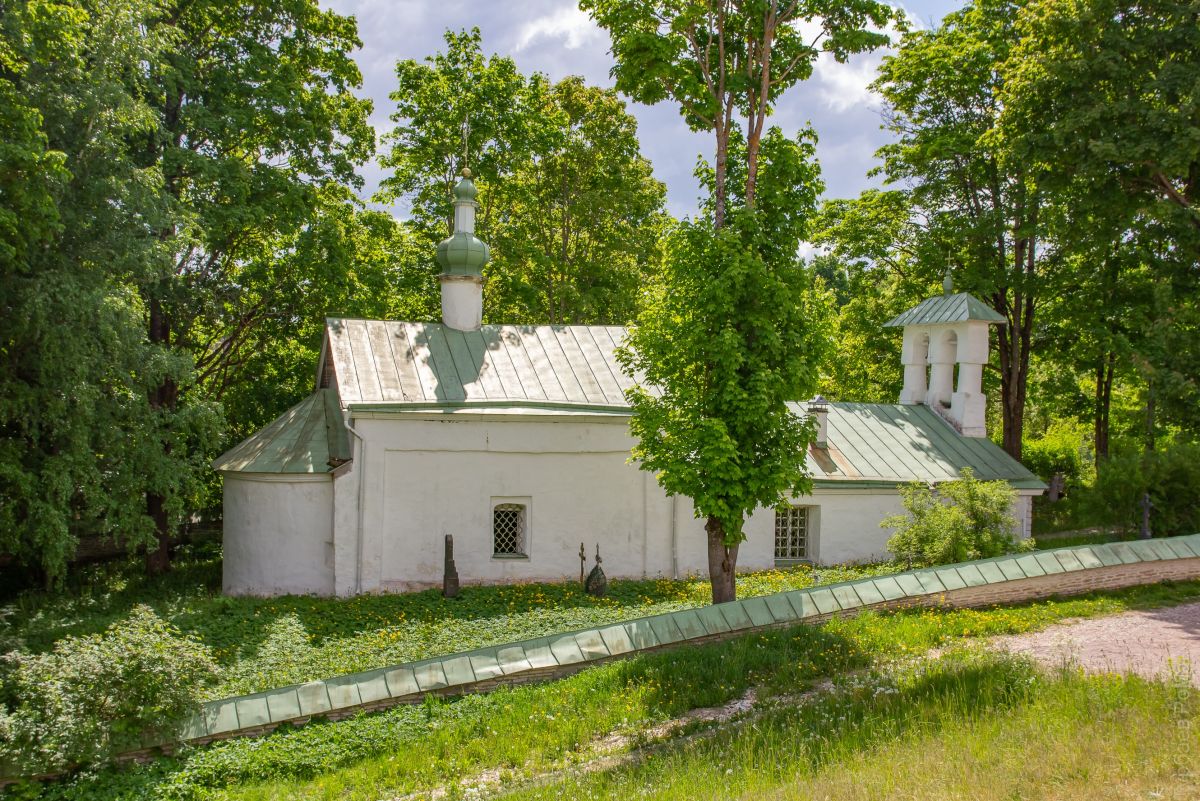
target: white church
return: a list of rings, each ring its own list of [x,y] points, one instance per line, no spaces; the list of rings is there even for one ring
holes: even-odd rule
[[[688,498],[666,496],[653,475],[630,463],[630,413],[623,392],[632,385],[613,355],[624,334],[622,327],[481,325],[487,246],[474,236],[476,189],[466,171],[455,193],[454,234],[438,246],[442,293],[441,324],[329,318],[311,395],[213,463],[224,479],[224,592],[251,595],[312,594],[337,596],[428,588],[442,584],[446,535],[452,535],[458,575],[463,584],[552,580],[579,576],[581,542],[591,558],[598,544],[609,578],[700,575],[707,572],[706,534]],[[1043,493],[1044,483],[986,438],[982,370],[988,359],[990,326],[1004,319],[968,293],[952,294],[948,281],[943,295],[929,299],[886,324],[903,329],[904,384],[899,404],[801,402],[795,413],[816,415],[819,435],[806,457],[814,491],[782,510],[760,509],[747,520],[738,568],[755,570],[806,562],[826,564],[884,558],[889,531],[879,528],[883,517],[902,512],[897,487],[906,481],[952,481],[967,466],[981,479],[1006,479],[1018,493],[1013,514],[1028,537],[1032,497]]]

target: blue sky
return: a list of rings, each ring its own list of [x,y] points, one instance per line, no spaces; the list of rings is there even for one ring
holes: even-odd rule
[[[581,75],[592,85],[611,86],[609,39],[571,0],[524,0],[520,2],[486,2],[453,0],[325,0],[333,10],[356,17],[363,48],[355,54],[363,74],[365,94],[374,100],[373,124],[381,135],[389,128],[393,105],[387,96],[395,86],[394,64],[404,58],[422,59],[441,49],[443,30],[480,27],[485,51],[510,56],[523,72],[541,71],[554,80],[573,74]],[[874,182],[866,174],[875,163],[873,153],[888,137],[880,128],[880,100],[867,89],[883,53],[856,57],[844,65],[822,56],[811,80],[790,90],[779,103],[772,121],[791,134],[810,120],[820,137],[817,152],[829,197],[851,197]],[[690,133],[672,103],[666,102],[651,107],[628,103],[638,121],[643,153],[652,162],[655,175],[667,185],[669,211],[678,217],[694,212],[698,191],[692,172],[698,156],[712,157],[712,135]],[[905,0],[903,6],[914,24],[927,27],[960,4],[943,0]],[[378,166],[364,168],[367,192],[373,191],[383,174]]]

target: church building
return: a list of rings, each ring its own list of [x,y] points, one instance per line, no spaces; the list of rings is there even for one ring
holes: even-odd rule
[[[487,246],[474,236],[476,190],[467,171],[454,190],[454,233],[439,246],[442,323],[328,318],[312,394],[213,463],[224,479],[224,592],[251,595],[310,594],[339,596],[440,586],[447,535],[452,535],[457,572],[463,584],[555,580],[579,576],[581,543],[591,563],[598,545],[609,578],[676,576],[707,573],[706,534],[688,498],[667,496],[651,474],[631,463],[630,409],[623,394],[632,384],[613,356],[625,333],[621,327],[481,325]],[[889,531],[879,527],[882,518],[902,512],[897,486],[907,481],[953,481],[968,466],[981,479],[1006,479],[1017,492],[1014,514],[1023,537],[1030,534],[1031,499],[1046,488],[1039,479],[986,438],[982,370],[988,359],[990,327],[1004,319],[968,293],[953,293],[947,279],[944,294],[927,300],[886,324],[903,330],[904,385],[899,404],[796,402],[795,413],[816,416],[819,436],[806,455],[814,491],[783,509],[759,509],[747,521],[737,567],[749,571],[806,562],[825,564],[884,559]]]

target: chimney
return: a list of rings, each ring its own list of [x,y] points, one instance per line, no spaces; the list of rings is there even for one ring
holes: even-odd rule
[[[817,426],[817,433],[815,446],[819,448],[828,448],[828,401],[819,395],[809,402],[808,407],[809,414],[815,418]]]
[[[441,286],[442,318],[445,325],[458,330],[471,331],[480,329],[482,315],[483,267],[489,260],[489,247],[474,235],[477,191],[471,179],[471,170],[464,168],[461,179],[454,189],[454,233],[437,246],[436,258],[443,271],[439,278]]]

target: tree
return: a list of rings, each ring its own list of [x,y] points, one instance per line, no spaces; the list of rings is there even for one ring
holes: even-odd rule
[[[391,117],[396,126],[383,139],[392,146],[379,161],[394,172],[383,181],[380,199],[408,201],[414,227],[432,242],[441,241],[452,229],[452,190],[466,159],[480,192],[481,207],[476,226],[482,234],[489,232],[498,208],[481,188],[497,183],[546,148],[553,115],[549,98],[549,84],[543,74],[521,75],[513,59],[496,55],[484,57],[479,29],[443,33],[447,48],[424,63],[406,59],[396,64],[398,87],[389,97],[398,105]]]
[[[796,256],[820,189],[811,136],[791,141],[772,128],[762,142],[763,161],[755,209],[738,197],[728,198],[726,226],[714,228],[711,210],[699,220],[679,222],[667,239],[662,275],[619,357],[626,370],[642,376],[642,383],[627,394],[633,409],[631,429],[638,442],[632,453],[642,469],[654,471],[666,492],[691,497],[698,517],[704,517],[714,604],[735,599],[735,562],[746,516],[757,508],[779,506],[789,493],[807,493],[811,485],[804,468],[807,449],[815,434],[811,421],[794,413],[787,403],[812,396],[818,381],[818,367],[828,352],[826,299],[808,292],[808,274]]]
[[[785,146],[782,134],[767,132],[764,121],[786,89],[811,75],[816,58],[824,51],[838,60],[888,43],[888,36],[877,29],[899,22],[898,12],[874,0],[796,1],[760,0],[583,0],[580,5],[611,35],[617,88],[642,103],[674,100],[692,130],[713,132],[716,156],[705,176],[709,201],[700,222],[684,225],[675,234],[664,265],[665,295],[653,301],[631,336],[627,366],[641,370],[662,396],[632,392],[637,456],[645,469],[659,471],[659,482],[670,492],[688,494],[707,521],[709,564],[714,603],[735,598],[735,567],[744,516],[759,504],[778,505],[786,488],[803,491],[803,457],[813,432],[784,405],[808,395],[816,386],[816,361],[822,350],[795,311],[802,306],[802,278],[793,277],[797,250],[814,207],[816,176],[805,163],[806,139]],[[761,161],[769,137],[775,142],[776,182],[768,191]],[[688,287],[703,275],[708,287]],[[764,291],[760,297],[744,295],[750,288]],[[785,375],[755,373],[785,368]],[[788,191],[783,175],[796,180]]]
[[[493,319],[532,323],[628,323],[634,318],[641,289],[655,267],[664,222],[665,187],[652,176],[650,163],[640,154],[636,123],[614,91],[585,86],[581,78],[570,77],[553,86],[548,97],[552,128],[545,147],[492,186],[492,205],[498,208],[490,239],[495,257],[488,269],[488,306]]]
[[[841,272],[845,286],[845,301],[839,305],[832,329],[836,355],[828,363],[819,392],[828,399],[867,402],[895,402],[902,386],[901,340],[897,337],[879,337],[884,323],[928,297],[932,287],[915,262],[921,255],[920,227],[912,218],[906,197],[903,192],[870,190],[854,201],[834,199],[824,202],[809,239],[823,251],[814,258],[814,265]]]
[[[713,132],[715,142],[712,225],[720,229],[726,222],[728,161],[736,130],[745,135],[743,185],[739,191],[748,209],[755,206],[761,145],[766,119],[781,95],[791,86],[811,76],[815,60],[823,52],[842,62],[851,55],[886,45],[889,37],[879,30],[902,19],[890,6],[871,0],[605,0],[584,0],[579,4],[611,35],[616,87],[639,102],[653,104],[668,99],[675,102],[692,130]]]
[[[1020,458],[1031,349],[1038,306],[1056,280],[1053,270],[1058,256],[1046,231],[1060,198],[1043,190],[1026,164],[1006,158],[998,127],[1002,106],[998,98],[1004,87],[1001,68],[1012,46],[1018,4],[1003,0],[977,0],[963,10],[947,15],[938,29],[907,32],[897,53],[884,59],[875,87],[887,101],[886,125],[899,139],[879,150],[887,182],[910,186],[901,193],[908,207],[909,237],[898,245],[918,254],[911,265],[932,285],[952,263],[956,287],[980,295],[1008,321],[997,330],[1004,449],[1015,458]]]
[[[353,95],[362,78],[349,52],[359,46],[354,20],[319,8],[314,0],[281,0],[251,5],[204,0],[161,4],[147,21],[146,33],[169,43],[164,53],[152,62],[144,101],[153,108],[157,126],[139,141],[136,151],[144,166],[161,171],[163,192],[171,215],[155,232],[165,252],[154,271],[138,284],[146,309],[148,339],[178,360],[191,361],[204,385],[225,384],[239,367],[248,331],[279,313],[271,305],[275,288],[248,288],[244,282],[255,276],[245,267],[313,221],[314,210],[322,207],[321,194],[329,184],[357,185],[355,169],[373,154],[374,135],[367,121],[371,103]],[[168,567],[167,538],[182,512],[181,499],[165,485],[147,493],[147,513],[155,522],[159,545],[148,556],[148,568],[155,572]],[[201,398],[186,392],[175,377],[165,376],[149,393],[150,405],[162,415],[176,415]],[[164,437],[162,451],[169,454],[179,445]]]
[[[1060,186],[1082,179],[1097,204],[1113,205],[1124,195],[1146,214],[1159,222],[1170,242],[1190,253],[1193,261],[1200,250],[1200,94],[1196,90],[1200,66],[1200,13],[1194,4],[1156,0],[1134,3],[1124,0],[1102,0],[1084,3],[1076,0],[1034,0],[1021,13],[1016,30],[1021,40],[1004,66],[1003,125],[1015,158],[1024,161],[1043,184]]]
[[[363,209],[352,197],[348,187],[328,184],[316,195],[312,218],[297,230],[276,234],[260,254],[251,254],[237,266],[237,281],[244,287],[235,300],[243,324],[232,337],[223,324],[196,331],[229,349],[219,368],[201,374],[205,396],[220,400],[226,412],[226,440],[232,444],[257,431],[313,390],[313,366],[317,361],[328,315],[382,319],[411,319],[423,308],[421,254],[411,230],[385,212]]]
[[[170,217],[161,196],[161,171],[140,164],[127,145],[155,130],[154,112],[144,101],[145,75],[139,66],[158,62],[165,42],[144,32],[151,7],[134,0],[78,4],[45,2],[0,5],[0,276],[0,452],[0,549],[41,570],[50,582],[60,579],[82,533],[118,536],[131,548],[154,541],[153,528],[145,514],[144,496],[153,490],[183,499],[196,493],[202,464],[197,456],[216,435],[216,417],[202,403],[178,416],[151,409],[146,392],[166,379],[186,386],[191,365],[146,341],[142,316],[145,310],[135,289],[163,255],[155,232]]]
[[[523,76],[510,58],[483,55],[479,32],[445,33],[446,50],[423,63],[403,61],[397,65],[396,126],[386,139],[392,145],[382,162],[395,171],[385,180],[383,198],[407,200],[411,209],[411,227],[428,254],[451,231],[451,190],[466,157],[480,191],[479,236],[491,245],[485,313],[487,318],[515,322],[623,323],[632,319],[640,288],[654,267],[664,215],[665,190],[640,152],[635,121],[613,91],[586,86],[580,78],[570,77],[553,86],[539,73]],[[423,318],[436,318],[438,305],[436,268],[431,257],[422,263]]]

